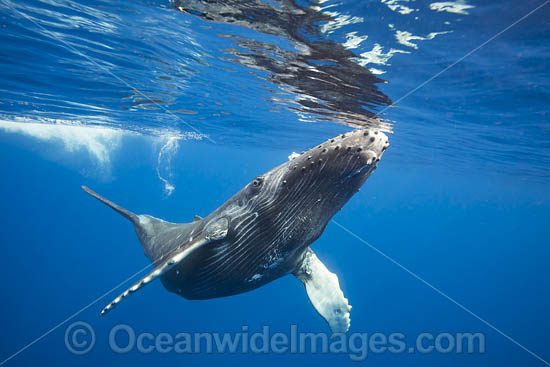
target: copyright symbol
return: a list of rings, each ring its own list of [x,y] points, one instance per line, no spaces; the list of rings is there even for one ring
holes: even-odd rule
[[[95,333],[92,327],[88,323],[81,321],[77,321],[68,326],[65,333],[65,345],[68,351],[76,355],[83,355],[91,351],[95,344]]]

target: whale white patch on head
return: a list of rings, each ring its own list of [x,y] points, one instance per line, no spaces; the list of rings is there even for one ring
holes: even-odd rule
[[[293,152],[288,156],[288,160],[292,160],[300,156],[301,155],[295,152]]]

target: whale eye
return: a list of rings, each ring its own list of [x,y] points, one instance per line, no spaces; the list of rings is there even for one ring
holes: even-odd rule
[[[264,181],[264,177],[262,176],[257,176],[252,182],[252,186],[257,187],[261,187]]]
[[[257,195],[260,191],[260,189],[263,183],[263,178],[261,177],[256,177],[251,183],[248,190],[248,195],[253,196]]]

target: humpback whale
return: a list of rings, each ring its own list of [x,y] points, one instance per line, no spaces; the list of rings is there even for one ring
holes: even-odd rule
[[[83,190],[121,214],[133,223],[145,254],[153,264],[153,270],[112,301],[101,311],[102,315],[110,311],[121,301],[158,277],[167,290],[187,299],[206,299],[228,296],[250,291],[288,274],[292,274],[302,282],[313,306],[329,325],[332,334],[345,333],[349,328],[351,307],[340,288],[337,275],[329,271],[309,246],[320,236],[331,219],[358,190],[375,169],[389,143],[386,135],[376,129],[360,129],[333,138],[258,176],[208,216],[201,218],[197,216],[189,223],[173,223],[148,215],[137,215],[106,199],[84,186]]]

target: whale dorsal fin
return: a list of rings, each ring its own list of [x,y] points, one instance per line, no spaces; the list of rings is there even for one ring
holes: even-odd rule
[[[194,215],[194,219],[193,220],[194,222],[202,220],[203,218],[197,215]]]
[[[350,313],[351,307],[340,288],[338,278],[335,274],[329,271],[324,264],[320,261],[312,250],[308,248],[304,256],[302,263],[293,274],[302,281],[306,289],[307,294],[312,304],[319,314],[326,320],[330,327],[333,335],[347,332],[350,326]]]

